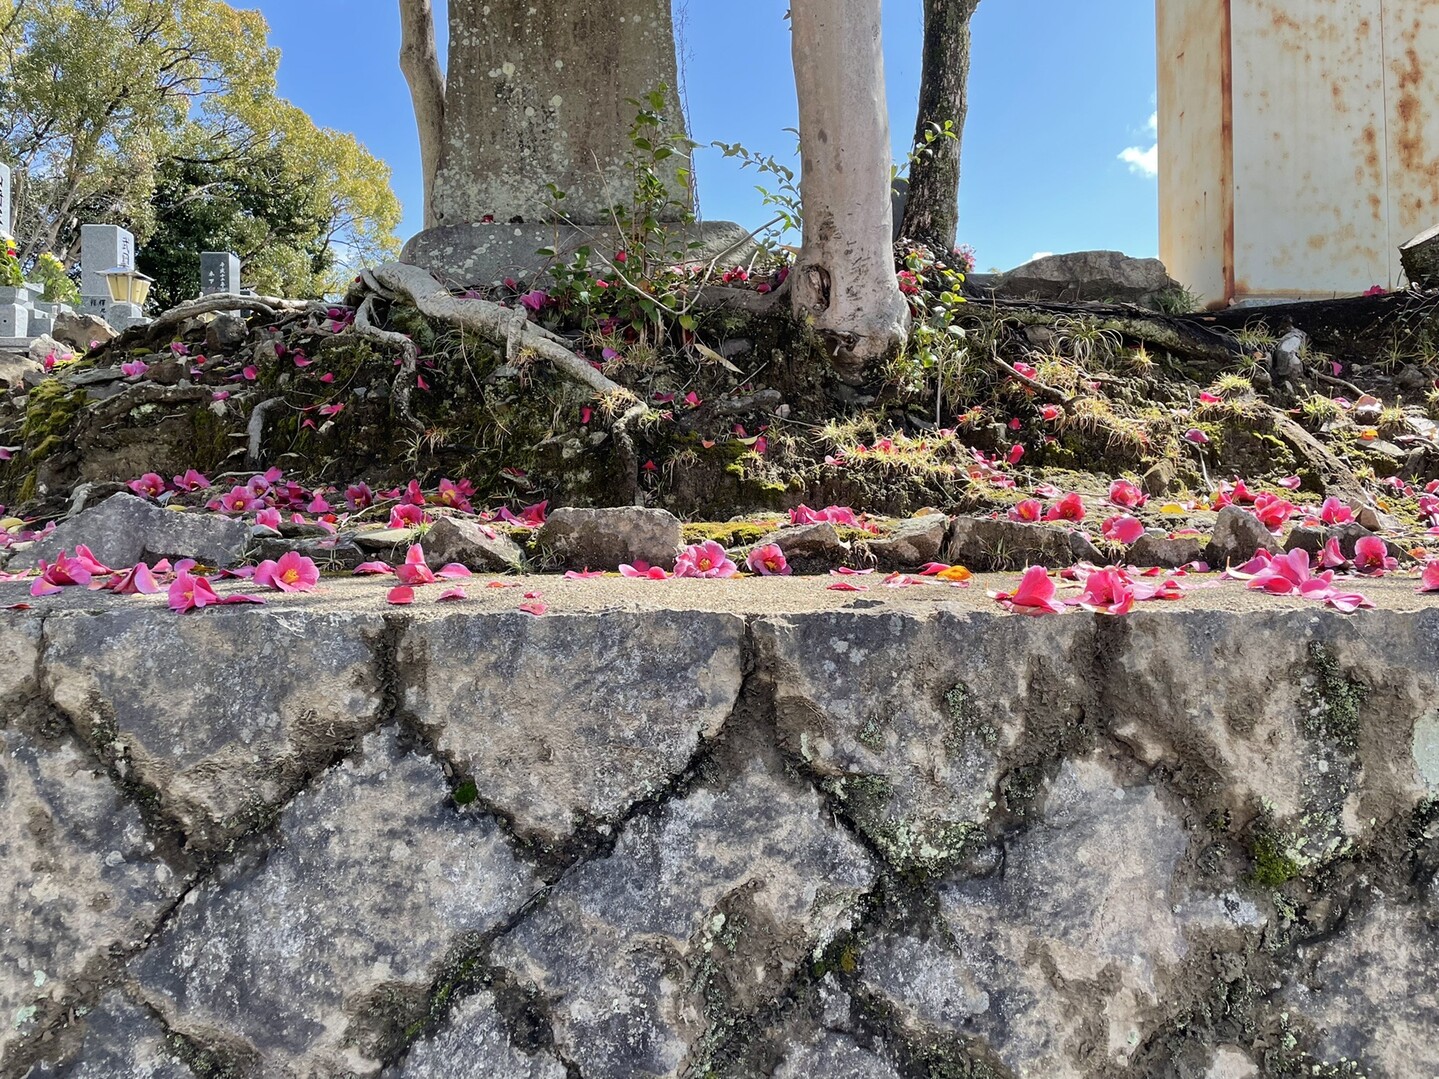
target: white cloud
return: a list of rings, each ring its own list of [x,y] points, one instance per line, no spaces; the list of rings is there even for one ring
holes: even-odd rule
[[[1028,261],[1032,262],[1042,258],[1050,257],[1055,253],[1051,251],[1039,251],[1031,255]]]
[[[1133,173],[1147,177],[1156,177],[1159,171],[1158,152],[1158,119],[1157,112],[1150,115],[1146,127],[1154,142],[1147,148],[1140,146],[1132,146],[1125,149],[1117,156],[1128,165]]]

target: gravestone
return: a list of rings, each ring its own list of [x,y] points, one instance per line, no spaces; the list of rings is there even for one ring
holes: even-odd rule
[[[133,236],[129,231],[114,225],[88,224],[81,228],[81,257],[82,269],[81,288],[82,313],[93,314],[105,319],[112,303],[104,272],[116,268],[135,269],[135,248]]]
[[[240,286],[240,260],[236,254],[225,252],[201,252],[201,285],[200,292],[202,296],[224,293],[237,292]]]
[[[12,192],[11,171],[8,165],[0,164],[0,234],[11,235],[13,226],[12,207]]]

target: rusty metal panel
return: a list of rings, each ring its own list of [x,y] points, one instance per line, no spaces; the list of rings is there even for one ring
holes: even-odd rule
[[[1221,302],[1228,297],[1227,282],[1232,276],[1232,261],[1226,256],[1226,235],[1233,222],[1227,124],[1228,36],[1224,18],[1230,0],[1159,0],[1157,8],[1158,67],[1160,255],[1171,275],[1206,301]]]
[[[1324,296],[1357,291],[1388,281],[1390,245],[1386,218],[1387,162],[1383,141],[1384,74],[1381,0],[1233,0],[1236,297]]]
[[[1439,222],[1439,0],[1385,0],[1383,21],[1389,189],[1388,198],[1391,284],[1398,282],[1402,273],[1396,247]]]
[[[1372,285],[1397,286],[1400,275],[1397,246],[1439,219],[1439,0],[1158,0],[1162,256],[1178,278],[1212,300],[1314,297],[1360,292]]]

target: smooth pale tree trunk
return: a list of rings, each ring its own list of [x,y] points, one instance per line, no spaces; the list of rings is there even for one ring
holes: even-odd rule
[[[399,0],[402,34],[400,65],[409,86],[418,128],[423,171],[425,228],[435,225],[433,195],[444,135],[445,81],[438,56],[432,0]]]
[[[922,148],[929,125],[952,121],[956,139],[939,138],[928,144],[927,151],[911,166],[906,204],[900,231],[901,236],[924,244],[942,258],[954,249],[957,236],[961,138],[967,110],[966,88],[970,64],[970,20],[980,0],[924,0],[923,57],[915,145]]]
[[[856,377],[868,363],[888,357],[902,345],[909,324],[908,306],[897,284],[892,244],[891,149],[884,82],[881,37],[881,0],[792,0],[792,49],[798,98],[802,171],[803,241],[795,267],[792,300],[795,317],[810,323],[831,347],[837,371]]]

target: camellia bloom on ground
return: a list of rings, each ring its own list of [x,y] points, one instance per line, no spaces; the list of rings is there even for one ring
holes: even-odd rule
[[[725,578],[734,576],[737,572],[737,566],[729,557],[723,546],[712,540],[688,546],[682,551],[676,562],[675,577],[714,578]]]

